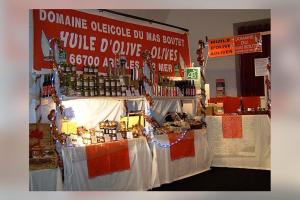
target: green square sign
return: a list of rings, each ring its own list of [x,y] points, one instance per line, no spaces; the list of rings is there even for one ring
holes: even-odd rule
[[[195,68],[195,67],[193,68],[187,68],[183,71],[186,73],[184,73],[186,81],[187,80],[196,80],[200,78],[200,68]]]

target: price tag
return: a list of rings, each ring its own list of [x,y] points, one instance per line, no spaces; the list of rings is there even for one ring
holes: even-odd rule
[[[133,135],[132,132],[127,132],[126,135],[127,139],[133,139]]]

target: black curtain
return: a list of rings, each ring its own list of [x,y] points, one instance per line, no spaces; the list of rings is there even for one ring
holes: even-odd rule
[[[239,55],[240,57],[240,79],[241,95],[244,96],[264,96],[264,77],[255,77],[254,59],[257,58],[265,58],[271,56],[271,39],[270,35],[263,35],[262,38],[262,52],[255,53],[251,53]],[[267,22],[269,23],[247,26],[242,26],[238,28],[238,35],[258,32],[270,31],[270,22]]]

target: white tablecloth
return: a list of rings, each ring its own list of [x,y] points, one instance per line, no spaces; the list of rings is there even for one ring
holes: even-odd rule
[[[151,143],[151,147],[153,151],[153,170],[153,175],[154,187],[158,187],[162,184],[168,183],[191,176],[209,170],[210,168],[212,158],[206,136],[206,129],[200,130],[195,130],[194,135],[195,157],[188,157],[179,159],[172,161],[170,157],[170,148],[162,148],[158,146]],[[158,135],[154,137],[156,141],[157,140],[164,144],[169,144],[169,141],[167,135]]]
[[[149,147],[145,138],[142,137],[140,138],[128,140],[129,153],[130,163],[130,170],[121,171],[89,179],[88,175],[88,171],[86,158],[85,147],[63,147],[62,152],[64,165],[65,185],[65,190],[72,190],[74,191],[79,190],[83,191],[100,190],[106,191],[111,190],[117,190],[121,191],[128,190],[147,190],[151,188],[152,184],[152,156]]]
[[[213,148],[214,157],[213,159],[212,166],[221,167],[247,168],[260,169],[270,169],[270,118],[266,115],[242,115],[242,138],[223,138],[222,125],[222,116],[207,116],[206,120],[207,122],[207,129],[208,141]]]
[[[60,169],[45,169],[43,170],[34,170],[29,172],[29,190],[32,191],[55,191],[59,190],[59,191],[63,189],[62,178]]]

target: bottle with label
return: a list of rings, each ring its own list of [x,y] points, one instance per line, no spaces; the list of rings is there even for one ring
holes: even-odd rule
[[[191,80],[191,96],[195,96],[194,93],[195,93],[195,89],[194,80]]]

